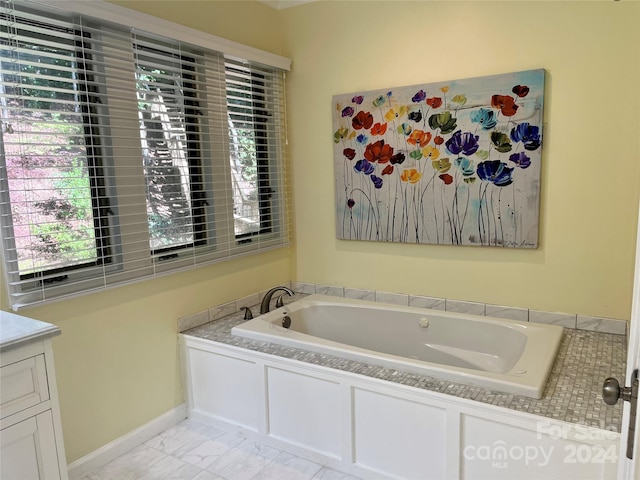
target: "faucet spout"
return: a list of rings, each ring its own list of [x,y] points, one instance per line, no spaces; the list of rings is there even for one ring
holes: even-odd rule
[[[268,291],[262,301],[260,307],[260,315],[269,312],[270,308],[270,304],[272,297],[276,292],[281,291],[285,292],[290,296],[294,296],[294,292],[290,289],[286,287],[282,286],[277,286]]]

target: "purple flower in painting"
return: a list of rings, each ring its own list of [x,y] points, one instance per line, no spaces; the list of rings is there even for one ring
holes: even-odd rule
[[[523,169],[527,168],[531,165],[531,161],[529,157],[523,152],[518,152],[520,153],[515,153],[511,155],[510,154],[509,160],[513,162],[519,167]]]
[[[512,175],[514,168],[510,168],[504,163],[497,160],[490,160],[478,164],[477,171],[478,176],[482,181],[486,181],[492,183],[497,186],[502,187],[509,185],[513,182]]]
[[[364,97],[362,96],[355,96],[352,98],[352,102],[358,105],[362,104]]]
[[[342,111],[342,117],[352,117],[355,112],[354,108],[350,106],[346,106]]]
[[[374,184],[374,186],[376,189],[380,189],[382,186],[383,182],[382,178],[380,178],[375,175],[371,175],[371,179]]]
[[[515,142],[522,142],[526,150],[535,150],[540,147],[541,141],[539,127],[529,124],[527,121],[518,125],[511,130],[511,139]]]
[[[419,90],[412,98],[412,102],[416,103],[420,103],[424,101],[425,101],[426,97],[426,92],[425,94],[424,90]]]
[[[357,161],[353,169],[357,172],[361,172],[365,174],[365,175],[369,175],[374,172],[375,168],[373,164],[368,161],[364,159],[362,159]]]
[[[360,134],[356,137],[356,141],[361,144],[363,145],[367,144],[368,140],[368,136],[367,136],[364,134]]]
[[[470,132],[463,133],[459,130],[454,133],[450,139],[445,142],[447,148],[450,153],[458,155],[462,152],[465,156],[469,156],[473,154],[478,150],[479,146],[478,142],[479,136],[475,135]]]
[[[349,198],[347,202],[347,204],[348,208],[352,209],[353,208],[355,204],[355,200],[351,198]]]

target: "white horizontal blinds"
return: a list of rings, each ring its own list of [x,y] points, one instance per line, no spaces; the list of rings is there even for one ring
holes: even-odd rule
[[[286,244],[288,230],[284,225],[284,180],[282,168],[283,86],[279,70],[226,58],[220,53],[143,32],[122,28],[91,18],[38,12],[17,2],[4,2],[0,11],[2,22],[0,93],[2,120],[0,203],[3,250],[11,299],[14,308],[108,287],[206,263]]]
[[[229,157],[231,173],[234,219],[234,231],[240,243],[268,241],[277,244],[288,236],[283,214],[284,197],[283,144],[284,123],[283,86],[283,73],[276,69],[231,58],[227,58],[225,63],[230,152]]]
[[[103,216],[108,215],[108,205],[97,200],[102,187],[95,179],[101,167],[94,157],[98,146],[89,117],[91,94],[83,59],[78,50],[83,38],[71,23],[53,17],[44,22],[37,15],[12,9],[10,5],[2,9],[2,53],[0,83],[2,98],[3,189],[2,201],[11,204],[3,209],[3,228],[7,275],[12,289],[20,293],[23,286],[36,287],[35,298],[42,299],[45,286],[60,278],[60,271],[100,265],[109,251],[109,240],[102,235]]]

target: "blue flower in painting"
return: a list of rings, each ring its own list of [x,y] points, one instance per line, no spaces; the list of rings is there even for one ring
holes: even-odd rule
[[[526,150],[535,150],[540,147],[541,141],[539,127],[529,124],[527,121],[518,125],[511,130],[511,139],[515,142],[522,142]]]
[[[371,179],[374,184],[374,186],[376,189],[380,189],[382,186],[383,182],[382,178],[380,178],[375,175],[371,175]]]
[[[354,166],[354,170],[357,172],[361,172],[365,174],[366,175],[370,175],[375,169],[374,165],[368,161],[364,159],[360,159],[362,160],[358,160]]]
[[[523,169],[527,168],[531,165],[531,161],[529,157],[523,152],[518,152],[520,153],[515,153],[511,155],[510,154],[509,160],[513,162],[519,167]]]
[[[356,137],[356,141],[361,144],[363,145],[367,144],[368,140],[368,136],[367,136],[363,134],[360,134]]]
[[[412,102],[416,103],[420,103],[426,100],[426,92],[423,91],[425,90],[419,90],[412,98]]]
[[[462,133],[460,129],[452,135],[450,139],[445,142],[445,144],[449,152],[456,155],[462,153],[467,156],[474,154],[478,150],[479,146],[478,142],[479,136],[475,135],[470,132]]]
[[[472,176],[475,172],[474,165],[472,161],[465,157],[459,157],[454,160],[454,165],[462,171],[463,176]]]
[[[512,175],[514,168],[510,168],[504,163],[497,160],[490,160],[478,164],[477,171],[478,176],[482,181],[486,181],[492,183],[497,186],[502,187],[509,185],[513,182]]]
[[[348,106],[342,110],[342,117],[349,117],[353,116],[354,112],[355,112],[353,108],[354,107]]]
[[[411,120],[417,123],[421,121],[423,117],[422,116],[422,112],[419,110],[415,111],[409,112],[408,116],[409,120]]]
[[[494,111],[482,108],[471,113],[470,118],[472,122],[480,124],[484,130],[489,130],[495,127],[497,123],[497,119]]]

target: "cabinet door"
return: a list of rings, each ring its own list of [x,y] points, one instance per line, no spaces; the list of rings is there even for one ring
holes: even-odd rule
[[[50,409],[36,416],[25,420],[0,431],[0,478],[16,480],[53,479],[60,479],[56,450],[52,416]]]

